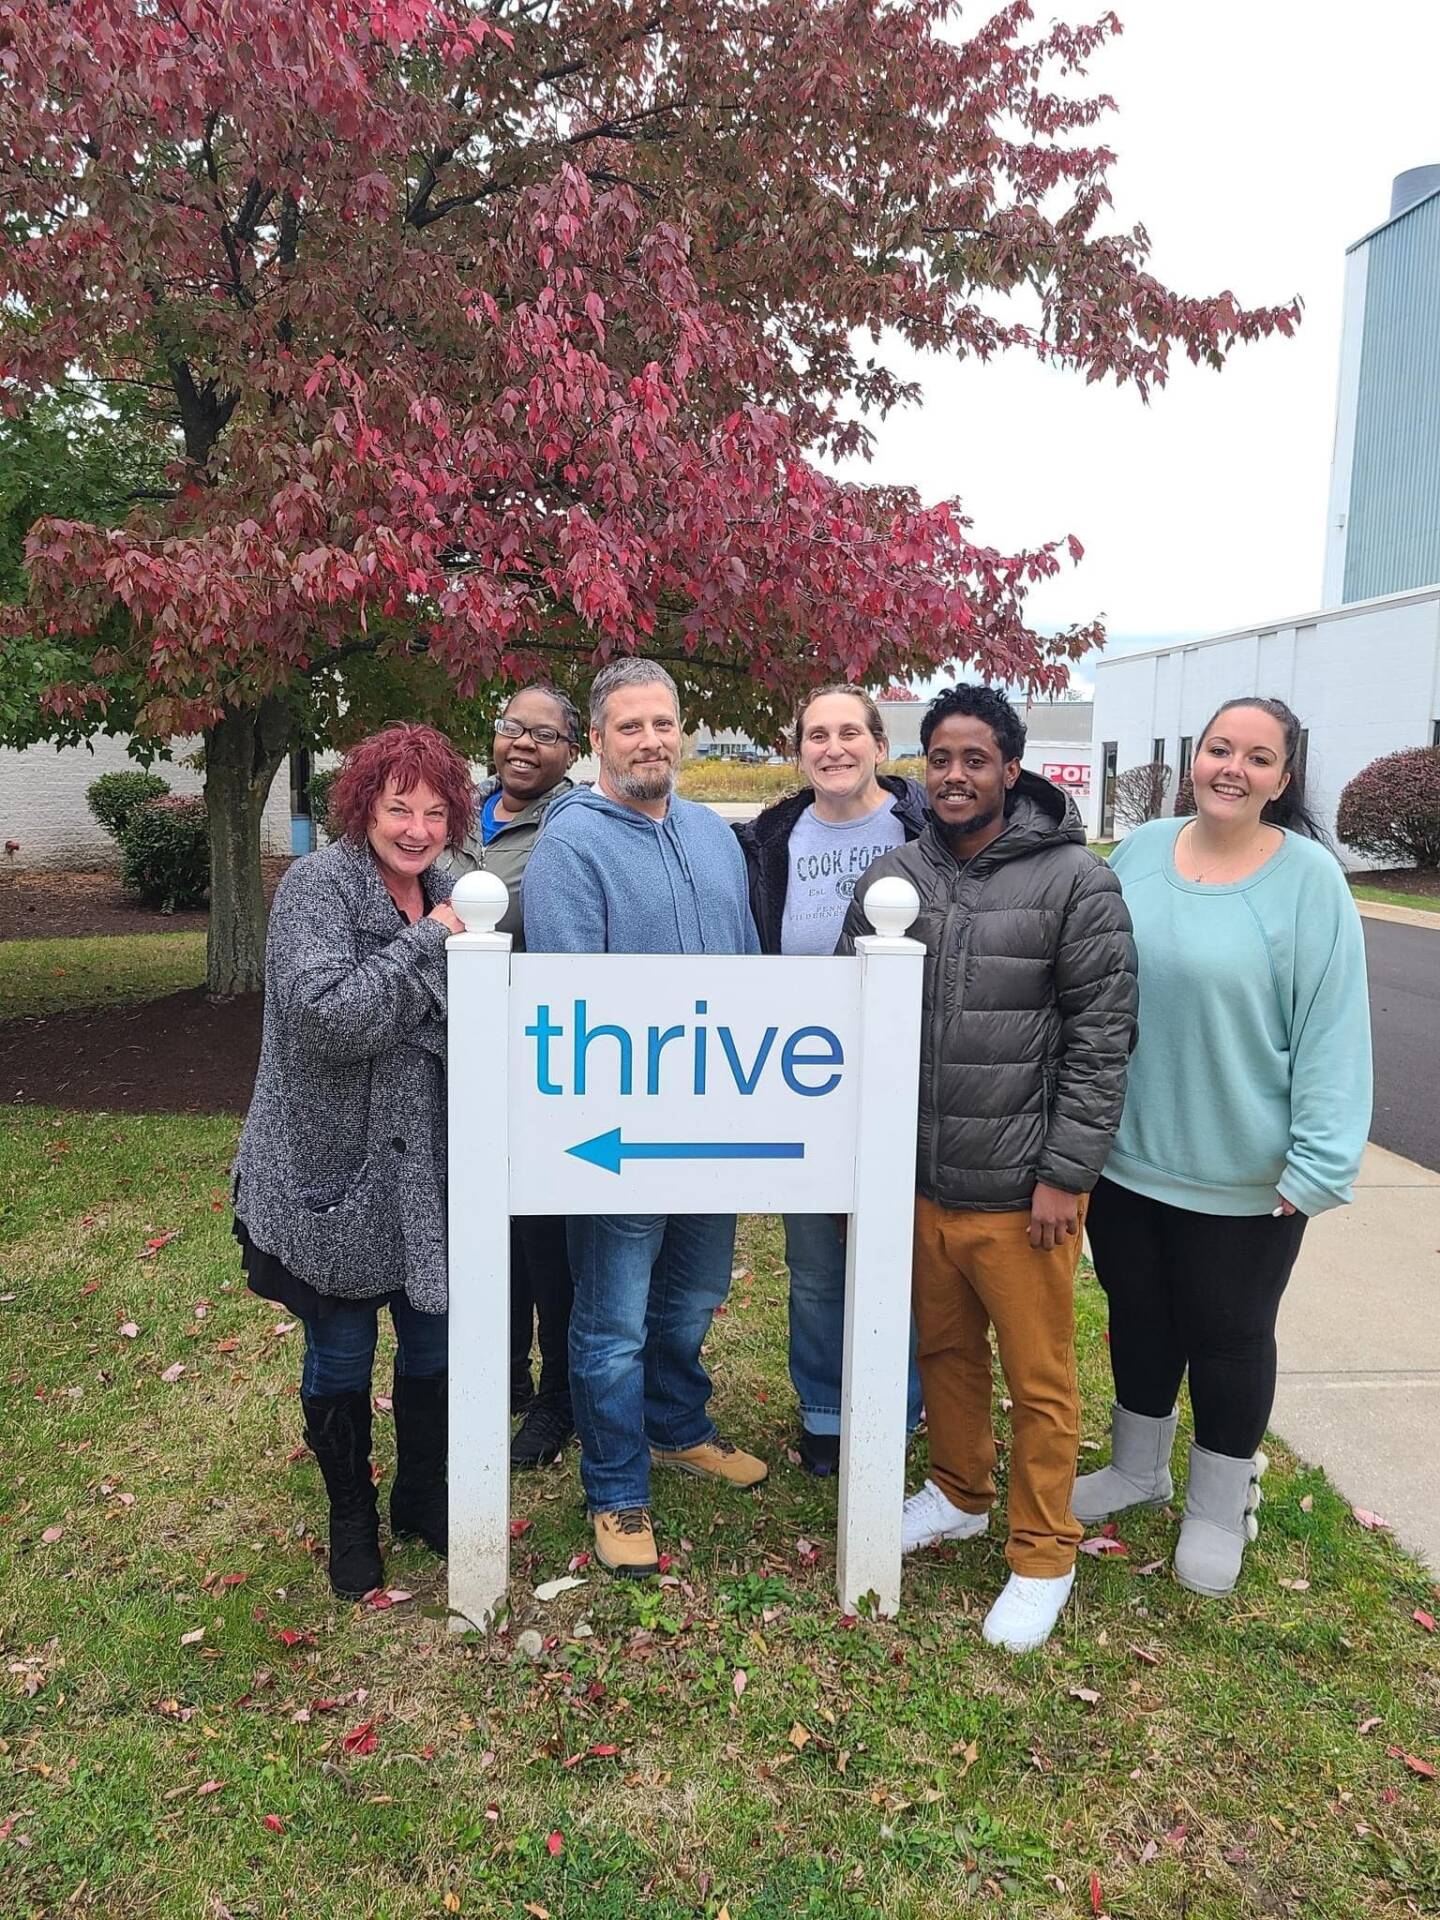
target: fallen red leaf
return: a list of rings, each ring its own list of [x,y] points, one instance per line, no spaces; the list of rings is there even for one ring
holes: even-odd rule
[[[1389,1524],[1386,1520],[1371,1511],[1356,1507],[1352,1507],[1352,1515],[1359,1525],[1367,1530],[1388,1530]]]
[[[657,1558],[657,1565],[660,1575],[669,1572],[672,1565],[672,1556],[667,1552],[661,1552]]]
[[[313,1635],[302,1630],[291,1628],[277,1629],[276,1637],[286,1648],[292,1648],[298,1645],[311,1645],[315,1644]]]
[[[621,1750],[617,1745],[609,1744],[594,1744],[587,1750],[592,1757],[616,1757]]]
[[[264,1815],[263,1824],[269,1831],[282,1836],[285,1831],[285,1826],[281,1817],[273,1813]]]
[[[1436,1627],[1435,1617],[1424,1609],[1416,1608],[1412,1615],[1412,1619],[1426,1631],[1433,1633]]]
[[[563,1852],[564,1842],[563,1834],[558,1830],[554,1830],[549,1835],[546,1842],[547,1850],[552,1857],[557,1857]]]
[[[517,1539],[523,1536],[532,1527],[533,1523],[529,1518],[513,1519],[509,1525],[509,1534],[512,1539]]]
[[[208,1780],[200,1785],[195,1789],[196,1797],[212,1795],[222,1790],[225,1783],[218,1780]]]
[[[1103,1910],[1103,1898],[1101,1884],[1098,1873],[1091,1871],[1089,1886],[1092,1915],[1100,1915]]]
[[[87,1296],[99,1290],[101,1283],[99,1280],[93,1280],[83,1285],[79,1291],[82,1296]]]
[[[1117,1539],[1102,1535],[1082,1540],[1079,1544],[1079,1551],[1095,1557],[1128,1556],[1128,1547]]]
[[[1421,1777],[1432,1780],[1440,1779],[1440,1774],[1432,1764],[1393,1745],[1386,1748],[1388,1756],[1399,1760],[1409,1769]]]
[[[369,1720],[359,1724],[344,1735],[341,1744],[344,1752],[354,1755],[365,1755],[374,1751],[378,1744],[374,1720]]]

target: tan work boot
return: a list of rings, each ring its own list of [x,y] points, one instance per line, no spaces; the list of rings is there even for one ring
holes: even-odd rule
[[[650,1512],[642,1506],[596,1513],[592,1516],[596,1556],[603,1566],[620,1577],[643,1578],[658,1573],[658,1559]]]
[[[768,1467],[763,1460],[740,1449],[718,1434],[690,1448],[672,1451],[652,1447],[651,1455],[653,1463],[674,1467],[698,1477],[715,1479],[740,1488],[752,1488],[767,1479]]]

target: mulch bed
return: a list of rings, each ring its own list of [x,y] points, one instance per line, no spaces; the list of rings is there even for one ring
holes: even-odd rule
[[[0,871],[0,940],[164,933],[206,930],[209,910],[203,908],[166,915],[142,906],[123,891],[115,871],[70,872],[25,868]],[[262,861],[267,897],[271,897],[290,861],[289,857],[267,857]]]
[[[261,995],[212,1004],[198,988],[133,1005],[0,1022],[0,1102],[121,1113],[245,1113],[252,1090],[260,1043]],[[142,907],[123,892],[115,872],[63,872],[25,869],[0,872],[0,940],[205,931],[209,914],[203,909],[166,916]],[[264,862],[267,897],[272,895],[290,860],[268,857]]]
[[[71,1013],[0,1023],[0,1102],[119,1113],[244,1113],[249,1103],[259,1053],[262,997],[257,994],[222,1003],[208,1001],[203,987],[149,1001],[95,1012]]]

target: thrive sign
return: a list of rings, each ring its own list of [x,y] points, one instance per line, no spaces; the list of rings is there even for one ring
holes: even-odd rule
[[[834,960],[518,954],[511,960],[509,1074],[512,1146],[510,1204],[515,1213],[797,1211],[851,1211],[859,1056],[859,968]]]
[[[462,878],[451,901],[468,932],[449,941],[450,1601],[459,1622],[492,1622],[508,1581],[509,1225],[512,1214],[826,1212],[849,1216],[838,1553],[839,1598],[848,1609],[870,1593],[884,1612],[898,1607],[922,948],[903,936],[919,904],[905,881],[879,881],[865,903],[877,933],[859,940],[855,959],[512,954],[509,937],[492,932],[507,904],[503,884],[484,872]]]

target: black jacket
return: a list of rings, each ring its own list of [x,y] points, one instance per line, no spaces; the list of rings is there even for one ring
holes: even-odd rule
[[[962,867],[933,822],[919,839],[872,862],[847,913],[839,951],[852,951],[855,937],[870,930],[860,905],[875,880],[898,873],[917,887],[922,909],[909,933],[925,947],[917,1174],[918,1191],[949,1209],[1016,1210],[1027,1207],[1037,1180],[1071,1193],[1089,1192],[1103,1168],[1122,1112],[1128,1059],[1136,1032],[1137,970],[1130,920],[1114,873],[1084,845],[1084,830],[1071,800],[1048,781],[1024,771],[1012,794],[1007,827],[995,841]]]
[[[793,827],[815,798],[814,790],[806,788],[771,804],[752,820],[733,824],[746,860],[751,908],[764,954],[779,954],[789,872],[788,843]],[[895,799],[895,812],[902,825],[908,842],[923,833],[927,819],[926,793],[915,781],[894,775],[880,775],[880,786]]]

